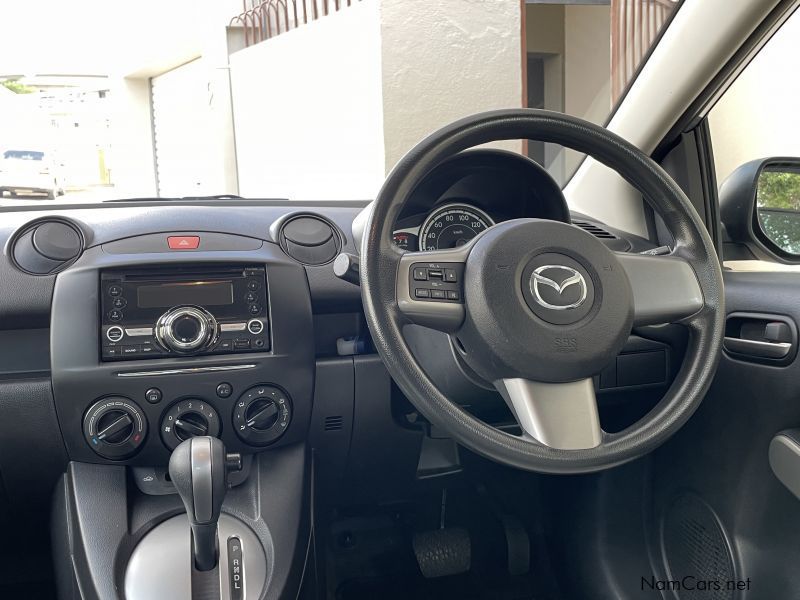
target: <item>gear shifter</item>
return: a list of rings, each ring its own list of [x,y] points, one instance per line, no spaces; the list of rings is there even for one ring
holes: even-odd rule
[[[217,544],[217,526],[224,497],[228,488],[227,476],[229,472],[241,469],[241,456],[237,454],[226,454],[224,444],[219,439],[208,436],[200,436],[191,438],[181,443],[172,453],[169,463],[169,473],[172,481],[185,506],[192,532],[192,541],[195,566],[200,571],[211,571],[217,564],[218,551]]]

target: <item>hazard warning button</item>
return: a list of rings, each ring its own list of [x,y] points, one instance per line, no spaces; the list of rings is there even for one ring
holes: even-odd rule
[[[200,236],[170,236],[167,238],[169,250],[194,250],[198,249],[200,241]]]

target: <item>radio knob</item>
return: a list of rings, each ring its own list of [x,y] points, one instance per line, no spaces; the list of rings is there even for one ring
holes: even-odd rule
[[[183,306],[170,309],[159,318],[156,324],[155,331],[156,339],[167,350],[186,354],[200,351],[215,342],[219,333],[219,326],[213,315],[204,309],[193,306]]]

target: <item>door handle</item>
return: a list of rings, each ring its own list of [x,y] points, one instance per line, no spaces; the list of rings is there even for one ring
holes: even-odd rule
[[[730,337],[726,336],[723,341],[724,348],[730,352],[740,354],[761,358],[776,359],[781,359],[787,357],[792,348],[791,342],[770,342]]]

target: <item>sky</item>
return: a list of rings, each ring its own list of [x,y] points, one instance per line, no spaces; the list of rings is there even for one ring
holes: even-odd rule
[[[191,28],[199,11],[207,9],[206,3],[213,3],[226,13],[236,11],[231,6],[241,7],[241,0],[138,0],[125,2],[118,0],[0,0],[0,22],[3,32],[0,36],[0,76],[16,74],[115,74],[131,65],[161,44],[171,43]]]

